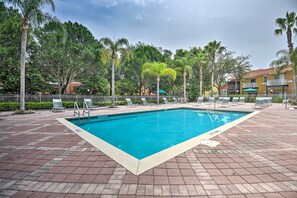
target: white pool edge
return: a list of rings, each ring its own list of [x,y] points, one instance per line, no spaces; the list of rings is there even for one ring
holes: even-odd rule
[[[209,139],[221,133],[252,117],[261,111],[255,111],[238,119],[200,135],[164,150],[154,154],[141,160],[139,160],[136,158],[119,149],[99,138],[73,124],[64,118],[57,118],[57,120],[79,136],[86,141],[114,160],[135,175],[138,175],[178,155],[187,151],[200,144],[200,141]]]

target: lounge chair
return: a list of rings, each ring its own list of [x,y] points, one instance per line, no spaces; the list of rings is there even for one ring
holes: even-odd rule
[[[220,102],[220,107],[228,107],[229,105],[230,98],[228,97],[224,97],[221,103]]]
[[[214,101],[214,97],[210,97],[209,100],[210,103],[213,103]]]
[[[218,105],[219,104],[223,102],[223,97],[219,97],[217,103],[218,101]]]
[[[89,109],[94,109],[98,106],[94,106],[92,102],[92,99],[84,99],[84,103],[86,104]]]
[[[240,97],[239,100],[239,104],[244,104],[245,102],[245,97]]]
[[[147,98],[141,98],[142,104],[144,105],[148,105],[148,103],[146,99]]]
[[[196,101],[197,105],[202,105],[203,103],[204,98],[202,97],[198,97],[197,99],[197,103]]]
[[[239,98],[237,97],[233,97],[231,105],[232,104],[234,106],[238,105]]]
[[[136,104],[133,104],[130,98],[126,98],[127,105],[130,106],[134,106]]]
[[[166,99],[168,98],[163,98],[163,103],[165,104],[169,104],[168,100]]]
[[[266,107],[266,105],[267,107],[269,102],[267,98],[261,97],[256,97],[256,100],[254,105],[253,106],[254,109],[262,109]]]
[[[52,111],[61,111],[66,110],[66,108],[62,106],[62,100],[60,99],[53,99],[53,106]]]
[[[174,96],[173,101],[175,103],[175,105],[178,101]]]

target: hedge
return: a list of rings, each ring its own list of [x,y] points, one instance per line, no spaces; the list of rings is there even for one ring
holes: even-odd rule
[[[53,105],[53,103],[51,102],[26,102],[25,104],[26,110],[30,110],[47,109],[52,109]],[[19,102],[0,102],[0,111],[13,111],[18,110],[20,106]],[[74,102],[70,101],[65,101],[61,103],[63,103],[63,107],[69,108],[73,108],[74,106]],[[94,105],[103,106],[109,106],[111,105],[111,101],[105,101],[103,102],[94,102]],[[116,101],[116,105],[124,105],[127,103],[124,101]],[[78,102],[78,106],[81,107],[83,106],[83,102]]]

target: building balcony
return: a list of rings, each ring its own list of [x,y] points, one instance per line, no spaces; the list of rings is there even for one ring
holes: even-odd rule
[[[288,83],[286,79],[278,79],[274,80],[268,80],[267,82],[267,86],[281,86],[288,85]]]
[[[257,88],[258,86],[258,84],[256,83],[243,83],[243,88]]]

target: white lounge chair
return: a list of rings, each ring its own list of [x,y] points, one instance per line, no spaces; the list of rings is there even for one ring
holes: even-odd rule
[[[178,101],[174,96],[173,101],[175,103],[175,105]]]
[[[142,104],[144,105],[148,105],[148,103],[146,99],[147,98],[141,98]]]
[[[238,105],[239,98],[237,97],[233,97],[231,105],[235,106]]]
[[[265,99],[260,97],[256,97],[256,100],[254,105],[253,106],[254,109],[261,109],[265,108]]]
[[[223,97],[219,97],[217,101],[218,105],[219,104],[223,102]]]
[[[92,102],[92,99],[84,99],[84,103],[86,104],[89,109],[94,109],[98,107],[96,106],[94,106]]]
[[[213,103],[214,101],[214,97],[210,97],[209,99],[209,103]]]
[[[244,104],[245,102],[245,97],[240,97],[239,100],[239,104]]]
[[[126,98],[125,100],[126,100],[128,106],[134,106],[136,104],[133,104],[130,98]]]
[[[66,110],[66,108],[62,106],[62,100],[60,99],[53,99],[53,106],[52,111],[61,111]]]
[[[166,99],[168,98],[163,98],[163,103],[165,104],[169,104],[168,100]]]
[[[202,105],[203,103],[204,98],[202,97],[198,97],[197,99],[197,103],[196,101],[197,105]]]
[[[230,98],[228,97],[224,97],[221,103],[220,102],[220,107],[228,107],[229,105]]]

